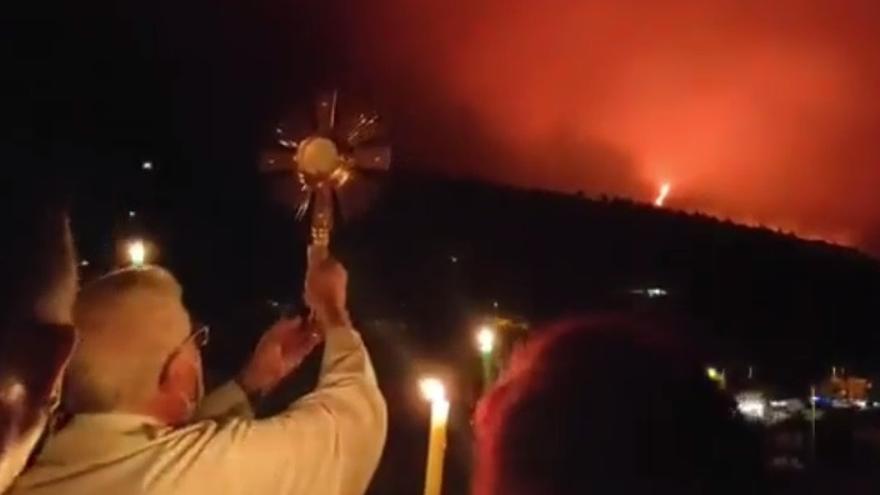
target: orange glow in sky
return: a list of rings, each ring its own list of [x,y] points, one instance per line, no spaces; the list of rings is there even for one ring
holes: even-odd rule
[[[419,162],[450,172],[521,186],[624,196],[647,202],[656,200],[657,177],[675,177],[676,208],[700,210],[746,223],[773,226],[807,235],[852,242],[880,253],[880,127],[880,3],[869,0],[685,0],[633,4],[600,0],[476,0],[453,10],[443,1],[384,0],[370,3],[368,22],[352,21],[362,43],[353,49],[355,58],[373,71],[380,87],[389,87],[397,106],[395,121],[417,135],[407,153]]]

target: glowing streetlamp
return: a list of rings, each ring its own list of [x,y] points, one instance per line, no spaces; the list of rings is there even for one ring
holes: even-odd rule
[[[816,387],[811,385],[810,392],[811,418],[811,455],[814,461],[815,460],[816,450],[816,403],[818,398],[816,394]]]
[[[478,350],[480,354],[483,368],[483,384],[484,392],[490,388],[493,381],[492,361],[496,338],[496,334],[495,329],[490,326],[486,325],[477,330],[476,336],[476,342]]]
[[[721,389],[726,389],[726,375],[724,370],[719,371],[716,367],[707,367],[706,370],[707,377],[711,380],[717,383]]]
[[[127,253],[130,264],[135,267],[142,267],[146,261],[146,246],[143,240],[137,239],[128,243],[127,249]]]
[[[445,386],[441,380],[433,377],[422,378],[419,383],[423,397],[431,403],[431,413],[428,451],[426,469],[424,495],[441,495],[444,459],[446,447],[447,427],[450,404],[447,398]]]
[[[490,354],[494,351],[495,337],[495,330],[488,326],[483,326],[478,331],[476,337],[478,348],[481,354]]]
[[[720,378],[720,374],[716,368],[712,367],[708,367],[706,370],[707,376],[712,380],[717,380]]]

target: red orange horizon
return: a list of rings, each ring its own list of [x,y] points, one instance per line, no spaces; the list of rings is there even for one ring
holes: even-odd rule
[[[403,102],[400,106],[422,106],[431,110],[401,118],[406,126],[440,134],[419,144],[421,153],[441,155],[437,167],[507,184],[597,195],[607,193],[652,202],[663,180],[676,184],[668,203],[678,208],[699,210],[747,224],[768,225],[880,253],[880,113],[880,3],[867,0],[681,0],[670,2],[610,2],[599,0],[476,0],[453,8],[441,1],[381,0],[348,19],[359,40],[350,55]]]

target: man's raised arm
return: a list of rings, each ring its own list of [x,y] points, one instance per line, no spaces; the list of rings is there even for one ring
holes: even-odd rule
[[[365,491],[380,459],[387,429],[387,412],[367,351],[359,334],[353,329],[345,307],[346,271],[333,259],[311,260],[306,282],[306,300],[314,313],[308,324],[294,319],[278,322],[261,340],[249,365],[237,380],[247,394],[264,393],[298,365],[322,335],[326,343],[318,386],[314,391],[294,402],[283,413],[261,420],[239,419],[220,423],[214,442],[218,455],[214,460],[220,463],[232,463],[225,469],[233,469],[241,475],[235,480],[242,493],[361,495]]]

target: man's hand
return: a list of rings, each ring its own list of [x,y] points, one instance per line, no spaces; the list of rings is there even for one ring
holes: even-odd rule
[[[237,381],[244,391],[250,396],[262,396],[270,392],[287,376],[297,368],[321,340],[321,335],[310,325],[303,323],[301,318],[279,320],[262,336],[249,362],[239,375]]]
[[[310,247],[308,254],[308,266],[305,283],[304,299],[309,308],[313,311],[318,323],[324,326],[350,325],[346,308],[347,272],[340,263],[328,255],[326,248],[318,247]]]

